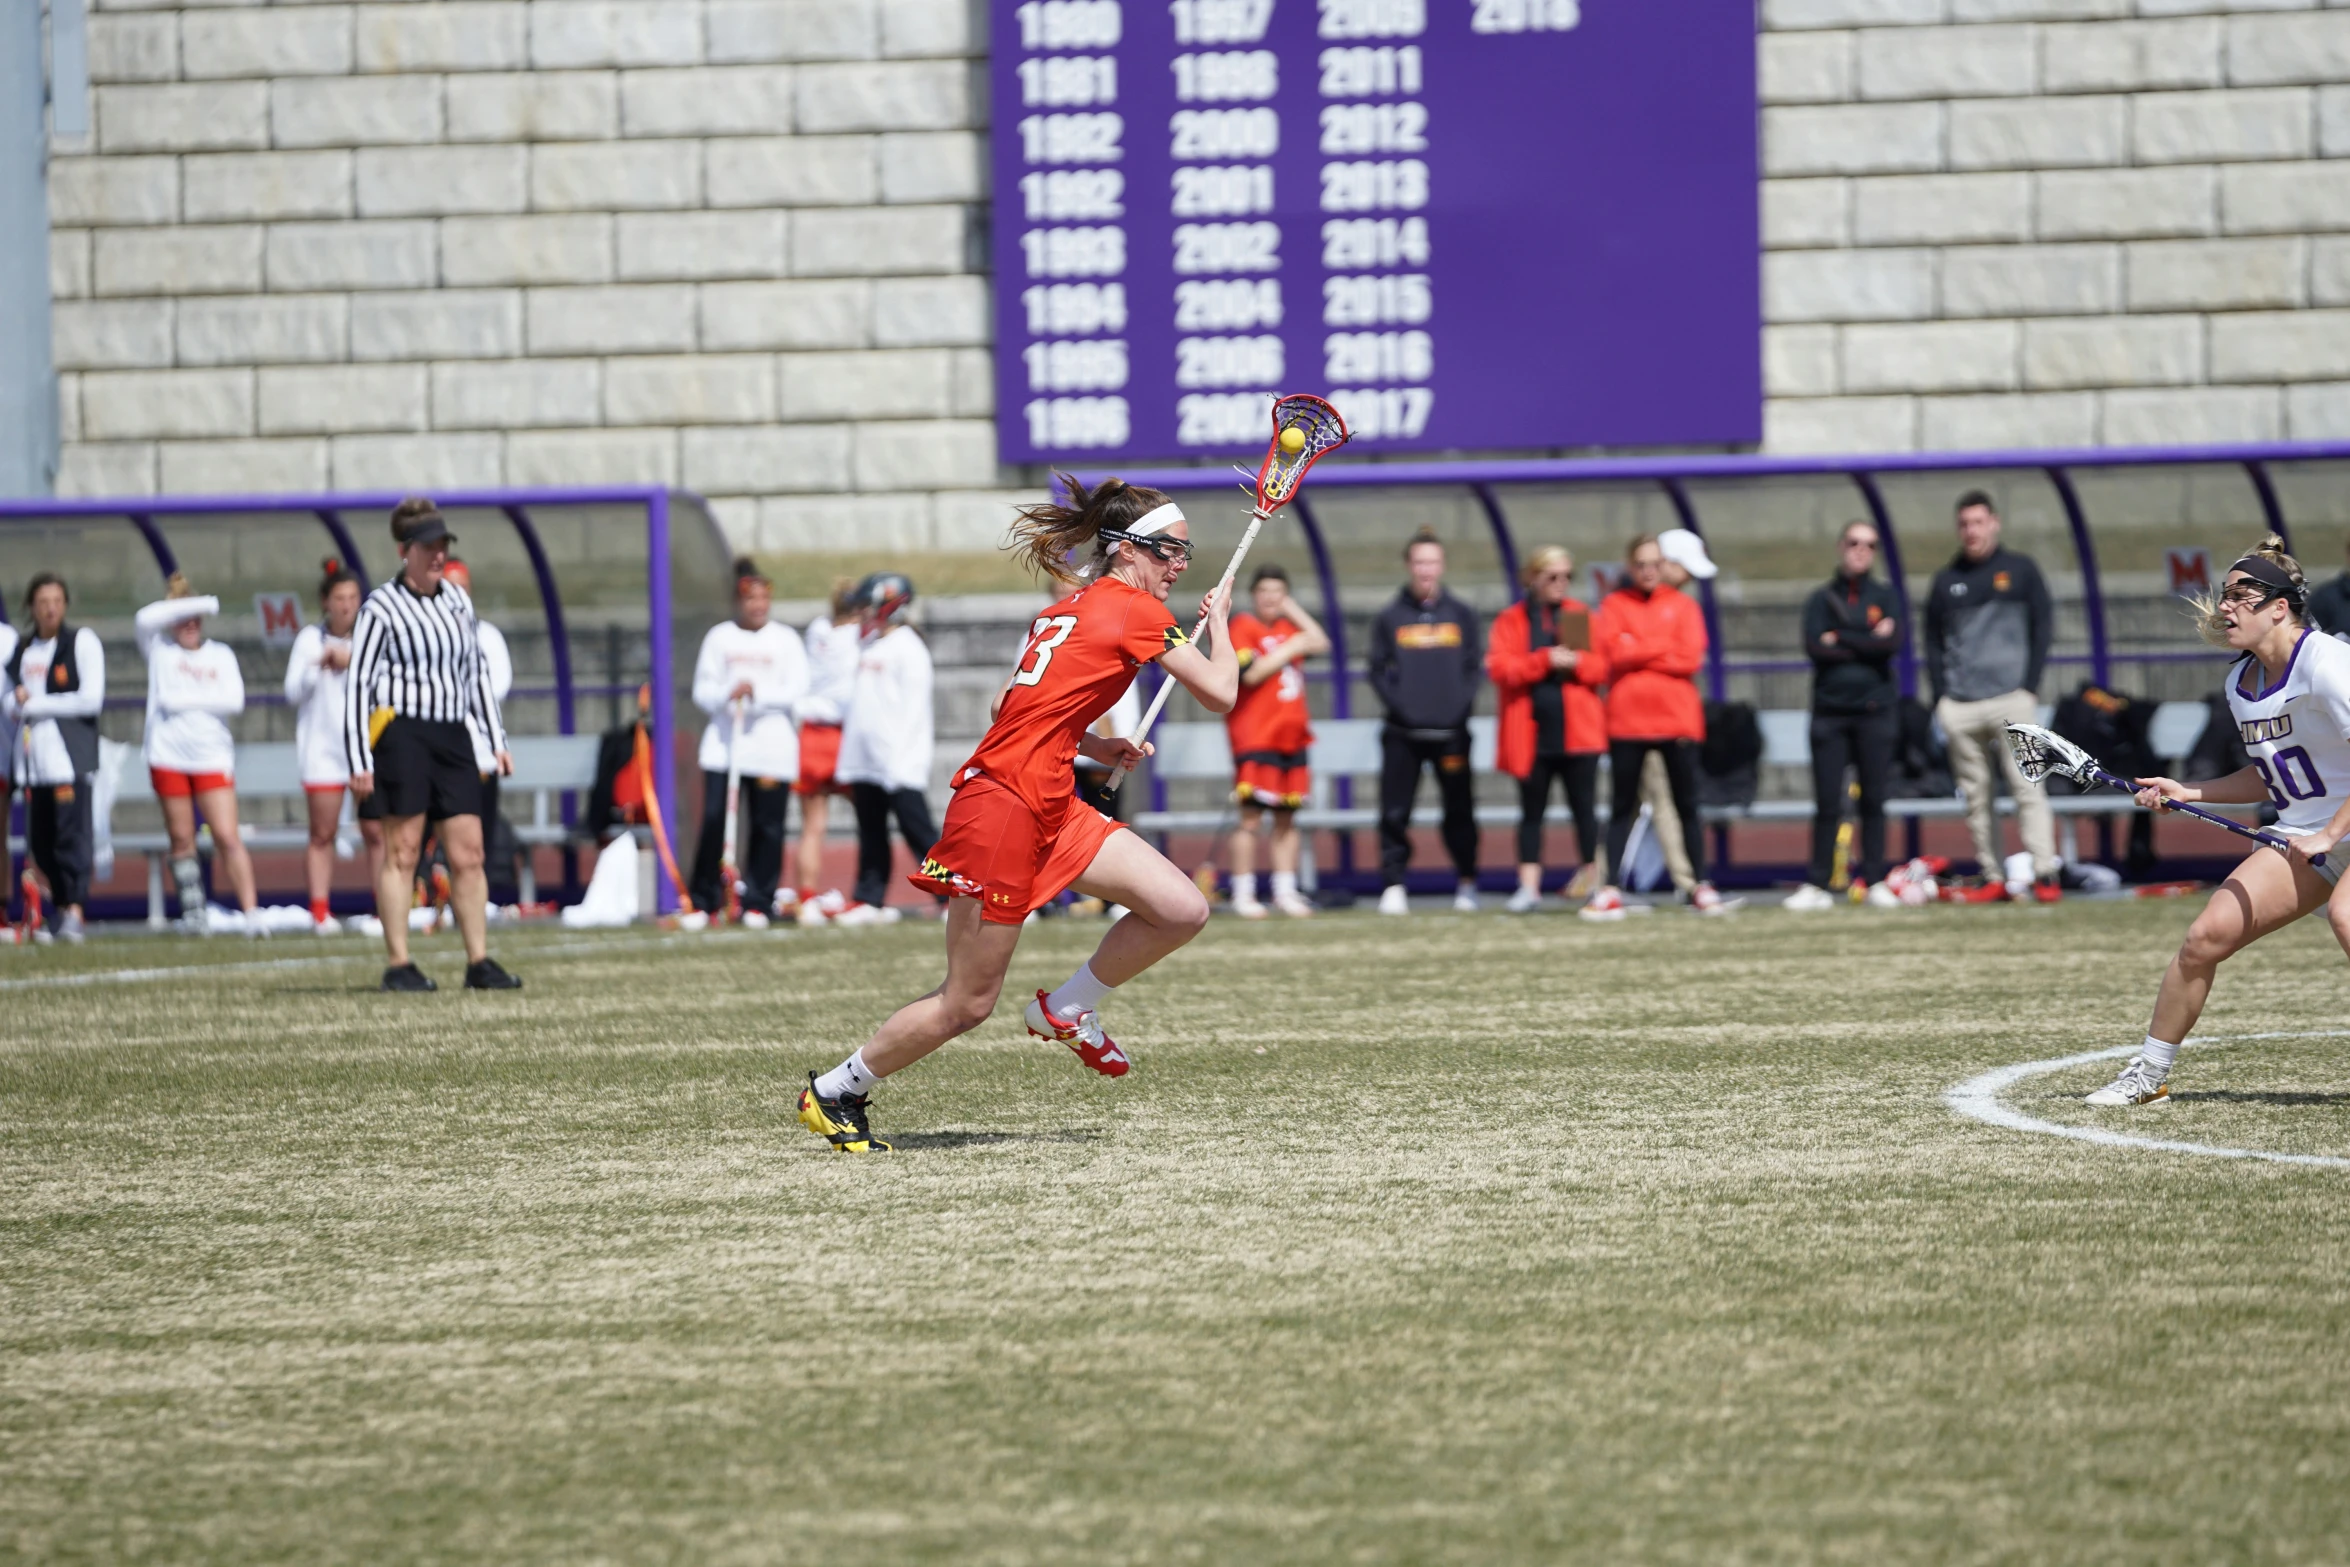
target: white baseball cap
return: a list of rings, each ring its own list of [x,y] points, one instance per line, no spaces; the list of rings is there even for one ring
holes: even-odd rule
[[[1657,542],[1664,557],[1680,566],[1693,577],[1702,580],[1711,579],[1717,575],[1717,567],[1708,554],[1701,538],[1689,529],[1675,528],[1658,535]]]

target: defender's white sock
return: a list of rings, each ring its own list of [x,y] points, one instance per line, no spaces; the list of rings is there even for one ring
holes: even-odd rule
[[[1236,872],[1231,875],[1231,898],[1236,903],[1254,901],[1257,894],[1257,876],[1253,873],[1242,873]]]
[[[867,1066],[861,1048],[830,1072],[819,1077],[816,1082],[816,1092],[820,1098],[837,1099],[846,1096],[861,1098],[867,1097],[882,1078]]]
[[[1115,987],[1099,979],[1094,973],[1089,960],[1061,986],[1050,993],[1046,1003],[1048,1010],[1058,1017],[1067,1018],[1081,1012],[1098,1011],[1099,1004]]]
[[[1295,873],[1274,871],[1271,875],[1271,887],[1273,896],[1277,899],[1296,896],[1298,892],[1297,877]]]
[[[2159,1041],[2150,1034],[2145,1036],[2139,1052],[2146,1064],[2159,1076],[2166,1076],[2173,1064],[2181,1044]]]

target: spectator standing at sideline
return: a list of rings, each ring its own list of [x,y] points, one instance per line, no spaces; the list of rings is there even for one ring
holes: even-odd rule
[[[1251,583],[1253,613],[1235,613],[1228,620],[1240,671],[1240,694],[1226,721],[1235,768],[1239,821],[1231,839],[1232,907],[1243,918],[1264,918],[1267,910],[1257,897],[1255,841],[1267,811],[1272,815],[1270,851],[1272,903],[1282,914],[1305,918],[1315,911],[1296,886],[1301,846],[1294,815],[1310,793],[1309,748],[1312,742],[1303,661],[1330,648],[1328,635],[1293,597],[1288,576],[1280,566],[1268,564],[1257,569]]]
[[[794,888],[776,906],[779,914],[796,905],[812,916],[820,914],[811,907],[818,894],[831,797],[844,791],[835,779],[842,728],[855,683],[859,657],[860,630],[855,602],[857,583],[844,577],[833,583],[829,615],[810,622],[803,641],[809,668],[809,686],[799,705],[798,776],[792,791],[801,799],[802,823],[795,855]]]
[[[2341,639],[2350,640],[2350,570],[2346,570],[2310,592],[2306,610],[2309,622],[2314,628]]]
[[[12,820],[12,803],[18,759],[16,719],[8,712],[7,685],[0,685],[0,905],[4,905],[17,881],[10,843]],[[0,669],[12,662],[19,639],[7,612],[4,592],[0,592]]]
[[[143,752],[167,830],[170,866],[180,899],[182,930],[208,935],[206,896],[196,847],[197,811],[212,828],[215,856],[228,874],[250,937],[262,937],[252,864],[241,835],[234,786],[235,746],[226,720],[244,711],[244,689],[237,659],[227,644],[204,637],[204,620],[219,613],[217,597],[193,595],[184,576],[172,574],[165,599],[143,606],[133,619],[137,645],[149,668]]]
[[[1554,781],[1562,785],[1574,820],[1581,864],[1595,865],[1599,849],[1596,797],[1597,764],[1608,748],[1605,711],[1597,691],[1609,678],[1605,655],[1592,647],[1592,621],[1587,607],[1568,597],[1574,566],[1568,550],[1551,545],[1534,551],[1520,572],[1526,596],[1502,611],[1491,628],[1485,667],[1499,694],[1496,766],[1519,781],[1521,812],[1518,834],[1519,887],[1508,903],[1510,912],[1528,912],[1539,907],[1544,816]]]
[[[1901,634],[1891,585],[1872,574],[1881,541],[1874,524],[1855,519],[1840,534],[1836,573],[1805,602],[1801,629],[1804,651],[1815,668],[1809,738],[1815,793],[1809,880],[1785,901],[1784,908],[1797,912],[1825,910],[1837,901],[1828,889],[1847,790],[1847,767],[1857,772],[1860,852],[1855,873],[1873,906],[1900,907],[1899,898],[1884,884],[1887,782],[1899,738],[1899,694],[1892,667]]]
[[[1651,752],[1642,766],[1640,800],[1649,810],[1648,826],[1678,896],[1686,901],[1693,897],[1697,880],[1686,846],[1680,814],[1674,807],[1670,781],[1661,753]],[[1658,545],[1663,554],[1663,580],[1667,586],[1688,596],[1692,580],[1713,578],[1718,571],[1699,536],[1691,530],[1675,527],[1658,535]],[[1744,900],[1726,900],[1726,907],[1735,907]]]
[[[1730,908],[1704,876],[1704,835],[1698,811],[1697,756],[1704,734],[1704,712],[1694,679],[1704,661],[1708,638],[1700,606],[1667,582],[1666,557],[1657,537],[1636,536],[1627,552],[1627,580],[1604,600],[1597,614],[1594,642],[1607,661],[1611,681],[1607,707],[1612,793],[1606,864],[1611,878],[1579,912],[1587,919],[1616,920],[1625,917],[1619,881],[1629,837],[1640,806],[1641,771],[1650,753],[1660,753],[1693,874],[1690,906],[1701,915],[1720,915]]]
[[[735,618],[712,627],[702,643],[693,678],[692,698],[708,717],[698,753],[704,784],[702,822],[690,890],[698,908],[722,911],[726,905],[720,874],[724,853],[726,787],[730,764],[738,776],[738,813],[749,821],[749,845],[737,867],[744,885],[741,922],[752,929],[767,927],[782,869],[789,788],[799,773],[799,741],[793,725],[794,708],[808,689],[808,660],[798,632],[770,618],[772,583],[747,557],[734,563]]]
[[[892,869],[889,829],[892,816],[918,868],[936,842],[937,832],[926,796],[934,752],[933,663],[921,634],[898,620],[914,599],[914,585],[900,573],[876,573],[859,587],[862,627],[856,685],[842,733],[838,776],[849,788],[859,830],[859,871],[850,904],[831,919],[837,924],[888,923],[898,914],[884,905]]]
[[[362,598],[358,579],[342,562],[330,558],[322,564],[321,620],[302,629],[291,651],[283,687],[286,700],[296,708],[296,754],[309,822],[304,866],[314,933],[324,936],[338,933],[342,926],[331,915],[330,894],[336,835],[349,778],[344,739],[345,706],[352,634]],[[380,819],[360,820],[372,887],[383,851]]]
[[[1456,873],[1455,911],[1476,912],[1477,831],[1474,816],[1468,721],[1480,674],[1480,633],[1477,613],[1444,589],[1445,548],[1433,531],[1422,527],[1404,548],[1409,581],[1371,623],[1368,679],[1387,711],[1381,735],[1380,828],[1383,891],[1378,907],[1383,915],[1409,914],[1404,879],[1411,855],[1410,819],[1423,768],[1435,769],[1443,809],[1442,834]]]
[[[512,764],[468,594],[443,577],[453,537],[432,501],[411,497],[394,508],[390,530],[401,551],[402,568],[364,600],[354,631],[354,649],[346,697],[345,738],[353,794],[363,802],[380,793],[386,850],[376,883],[378,914],[389,961],[381,983],[384,990],[416,992],[438,988],[408,957],[408,915],[427,820],[433,822],[452,877],[451,899],[468,962],[464,982],[467,989],[518,989],[521,983],[487,955],[482,789],[466,721],[473,720],[489,738],[497,771],[510,775]]]
[[[2042,575],[2032,559],[2001,544],[2001,521],[1988,494],[1971,490],[1960,497],[1954,513],[1959,552],[1933,579],[1925,614],[1925,647],[1929,677],[1957,783],[1961,789],[1981,873],[1961,890],[1964,901],[2003,901],[2007,898],[1993,788],[1993,767],[2003,767],[2033,866],[2035,899],[2053,903],[2061,897],[2052,813],[2043,786],[2024,777],[2005,742],[2006,724],[2037,722],[2037,691],[2053,636],[2053,605]]]
[[[85,937],[85,908],[95,851],[93,800],[99,753],[98,719],[107,686],[103,648],[95,632],[68,624],[69,591],[63,579],[45,570],[30,578],[25,601],[32,624],[8,657],[0,687],[0,715],[21,725],[17,746],[18,782],[27,795],[28,848],[51,896],[47,932],[78,945]]]

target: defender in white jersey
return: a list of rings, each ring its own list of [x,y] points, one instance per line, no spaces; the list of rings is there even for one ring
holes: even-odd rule
[[[2163,977],[2148,1034],[2117,1080],[2087,1097],[2091,1106],[2122,1107],[2163,1102],[2168,1096],[2167,1078],[2179,1047],[2199,1018],[2221,961],[2259,938],[2324,907],[2338,940],[2350,951],[2350,891],[2339,884],[2350,849],[2339,847],[2350,833],[2350,648],[2308,625],[2304,574],[2273,534],[2229,569],[2217,596],[2201,604],[2206,639],[2242,653],[2227,672],[2226,699],[2252,765],[2199,786],[2159,777],[2137,779],[2139,804],[2161,811],[2174,802],[2272,804],[2280,815],[2273,831],[2290,846],[2254,848],[2196,919]]]

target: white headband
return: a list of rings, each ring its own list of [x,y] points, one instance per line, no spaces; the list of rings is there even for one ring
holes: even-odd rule
[[[1179,507],[1172,500],[1162,504],[1122,531],[1137,537],[1148,537],[1164,531],[1173,525],[1186,520]]]

